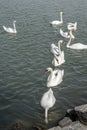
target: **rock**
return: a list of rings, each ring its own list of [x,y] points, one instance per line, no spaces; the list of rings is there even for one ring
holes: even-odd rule
[[[62,128],[58,126],[56,127],[54,127],[47,130],[62,130]]]
[[[63,117],[65,118],[60,121],[59,122],[59,126],[62,127],[69,125],[73,122],[72,121],[70,118],[67,117]]]
[[[68,117],[73,121],[79,120],[78,119],[77,115],[74,109],[68,109],[65,116]]]
[[[80,105],[82,106],[75,107],[75,111],[77,115],[79,121],[85,125],[87,125],[87,104],[85,105]]]

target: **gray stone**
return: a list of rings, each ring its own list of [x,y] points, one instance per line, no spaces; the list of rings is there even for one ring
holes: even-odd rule
[[[47,130],[62,130],[62,128],[58,126],[54,127]]]
[[[60,121],[59,122],[59,126],[62,127],[69,125],[73,122],[72,121],[70,118],[66,117],[65,117]]]
[[[76,110],[74,111],[79,111],[83,113],[87,112],[87,104],[83,105],[81,105],[74,108]]]

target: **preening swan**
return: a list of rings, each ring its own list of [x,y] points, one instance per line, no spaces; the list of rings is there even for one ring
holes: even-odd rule
[[[77,22],[73,23],[68,23],[67,28],[69,30],[77,30]]]
[[[56,99],[51,88],[46,92],[44,93],[41,99],[41,105],[45,110],[45,120],[47,120],[48,116],[48,110],[52,107],[53,107],[56,101]]]
[[[50,73],[49,77],[48,75],[47,83],[47,87],[53,87],[59,85],[63,80],[64,70],[55,69],[54,71],[51,67],[48,67],[45,71],[45,73],[51,72]]]
[[[63,42],[63,40],[59,40],[58,42],[58,46],[56,46],[53,42],[51,45],[51,52],[55,55],[59,55],[61,50],[60,48],[60,44],[64,43]]]
[[[61,36],[63,36],[65,38],[70,38],[70,32],[64,32],[61,28],[60,31]],[[73,32],[71,32],[72,35],[71,36],[73,40],[75,37],[72,33]],[[73,30],[69,30],[71,31]]]
[[[63,17],[62,16],[63,12],[60,12],[60,21],[56,20],[52,21],[51,24],[54,25],[59,25],[63,24]]]
[[[81,43],[76,43],[72,45],[70,45],[72,39],[71,36],[67,44],[67,48],[75,49],[76,50],[80,50],[87,49],[87,45],[85,45]]]
[[[16,24],[16,20],[14,20],[13,23],[13,28],[8,28],[4,26],[3,27],[4,30],[9,33],[17,33],[16,27],[15,22]]]

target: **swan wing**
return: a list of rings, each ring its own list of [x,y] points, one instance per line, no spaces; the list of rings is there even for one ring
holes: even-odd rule
[[[61,28],[60,31],[61,36],[66,37],[64,38],[69,38],[70,36],[69,37],[68,32],[63,32],[63,30]]]
[[[51,52],[54,54],[58,55],[59,53],[59,49],[57,45],[56,47],[56,45],[52,43],[51,46]]]

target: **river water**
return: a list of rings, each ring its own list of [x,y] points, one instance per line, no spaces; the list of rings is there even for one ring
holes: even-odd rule
[[[80,51],[68,49],[66,47],[68,40],[62,37],[59,33],[60,27],[67,32],[67,22],[77,22],[77,31],[74,32],[75,38],[76,39],[72,41],[72,45],[75,42],[81,42],[87,45],[87,0],[49,0],[51,1],[45,0],[4,0],[0,0],[0,129],[7,126],[16,120],[22,120],[26,125],[30,126],[34,125],[39,124],[48,128],[57,124],[58,120],[62,118],[65,114],[67,109],[75,107],[75,106],[87,103],[87,50]],[[53,88],[52,89],[56,98],[56,102],[54,106],[49,110],[48,117],[48,124],[45,123],[44,118],[44,109],[41,107],[40,102],[42,96],[48,89],[46,85],[48,75],[45,75],[44,71],[49,66],[53,68],[52,62],[53,56],[50,51],[50,47],[53,41],[56,45],[59,39],[64,39],[64,45],[62,45],[62,50],[64,50],[66,63],[56,68],[64,69],[64,73],[63,82],[59,85]],[[5,32],[2,27],[4,25],[12,27],[12,23],[15,18],[16,22],[17,34],[10,34]],[[54,20],[60,18],[59,12],[63,10],[63,18],[64,22],[63,25],[55,28],[50,25],[49,23]]]

